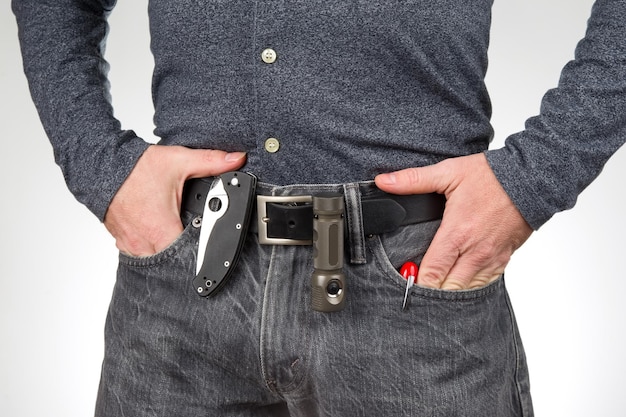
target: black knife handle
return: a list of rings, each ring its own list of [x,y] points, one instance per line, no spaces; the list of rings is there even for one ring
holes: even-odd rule
[[[197,294],[203,297],[207,297],[215,294],[221,289],[231,276],[239,259],[245,240],[252,213],[256,184],[256,179],[253,175],[242,172],[228,172],[218,177],[223,183],[228,199],[228,208],[222,217],[217,220],[208,240],[201,268],[193,281],[193,286]],[[210,195],[205,198],[205,205],[211,204]]]

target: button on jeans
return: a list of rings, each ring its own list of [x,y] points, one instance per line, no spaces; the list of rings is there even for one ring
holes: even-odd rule
[[[341,312],[322,313],[311,310],[312,246],[259,246],[256,233],[250,232],[235,274],[218,294],[209,298],[199,297],[192,287],[199,233],[186,215],[187,227],[175,243],[153,257],[135,258],[121,254],[117,280],[105,328],[106,347],[96,411],[96,417],[287,416],[333,416],[504,417],[533,415],[525,357],[503,277],[481,289],[462,291],[436,290],[413,286],[407,310],[401,310],[406,281],[396,272],[406,260],[420,261],[439,225],[438,221],[406,226],[390,234],[364,237],[362,251],[368,262],[360,264],[345,263],[347,307]],[[307,191],[313,193],[320,188],[311,186]]]

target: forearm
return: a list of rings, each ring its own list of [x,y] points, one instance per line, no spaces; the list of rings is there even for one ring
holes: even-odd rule
[[[107,30],[106,17],[114,2],[63,0],[46,1],[38,0],[14,0],[12,6],[17,19],[25,72],[29,81],[32,96],[40,115],[41,120],[53,146],[56,160],[62,170],[69,188],[78,200],[85,204],[98,218],[103,219],[110,201],[148,145],[131,131],[123,131],[118,121],[114,117],[110,101],[107,75],[107,64],[103,56],[103,48]]]
[[[537,229],[555,213],[573,207],[580,192],[599,174],[607,160],[626,141],[626,48],[624,33],[626,23],[626,3],[622,0],[601,0],[596,2],[586,36],[578,45],[575,59],[564,68],[557,88],[549,91],[543,98],[540,115],[527,121],[525,130],[508,138],[504,148],[486,152],[489,163],[510,197],[533,228]]]

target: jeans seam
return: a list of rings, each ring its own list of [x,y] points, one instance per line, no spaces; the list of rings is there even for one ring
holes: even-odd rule
[[[512,335],[515,353],[515,373],[514,375],[516,391],[517,391],[518,403],[523,416],[531,416],[527,412],[524,402],[522,398],[523,393],[520,384],[520,379],[519,372],[522,367],[521,354],[519,345],[520,341],[516,329],[516,325],[515,320],[513,316],[514,315],[511,303],[509,297],[505,293],[505,300],[509,314],[509,319],[511,326]]]
[[[266,272],[265,287],[263,292],[263,296],[260,327],[259,338],[259,355],[261,374],[263,380],[267,388],[273,393],[278,395],[278,391],[276,385],[276,381],[270,378],[267,367],[266,348],[267,316],[269,307],[268,305],[269,285],[268,281],[270,272],[274,263],[276,247],[272,248],[268,270]]]
[[[262,379],[269,391],[286,402],[286,395],[296,391],[305,383],[308,372],[306,366],[300,366],[296,374],[296,365],[302,365],[306,360],[304,355],[300,354],[290,365],[294,372],[294,378],[283,386],[279,387],[280,381],[270,375],[268,360],[266,353],[269,349],[268,343],[270,342],[267,333],[273,319],[267,316],[270,314],[270,297],[272,292],[270,279],[273,273],[276,255],[275,255],[280,246],[274,246],[271,252],[270,261],[266,273],[265,287],[263,293],[261,319],[259,337],[259,359]],[[307,326],[310,327],[311,317],[307,314]],[[305,338],[310,339],[310,332],[305,332]],[[304,346],[310,346],[305,339]]]

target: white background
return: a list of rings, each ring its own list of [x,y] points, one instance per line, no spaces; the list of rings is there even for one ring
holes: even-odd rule
[[[21,66],[14,19],[7,0],[0,0],[0,109],[2,140],[0,163],[0,417],[40,416],[79,417],[92,415],[103,351],[103,326],[114,280],[117,256],[113,240],[94,216],[74,200],[66,188],[28,93]],[[623,416],[623,377],[626,371],[622,317],[626,311],[623,298],[626,288],[621,271],[626,227],[623,210],[626,151],[620,150],[608,164],[598,180],[582,194],[575,209],[558,215],[538,232],[514,256],[507,273],[507,281],[530,363],[532,391],[537,415],[553,417]],[[496,0],[494,8],[491,57],[488,79],[494,105],[495,147],[509,134],[522,129],[524,120],[538,111],[540,96],[557,82],[560,69],[573,55],[574,46],[583,35],[592,0]],[[126,126],[149,140],[152,136],[150,85],[151,58],[148,47],[147,0],[122,1],[112,15],[108,51],[116,113]]]

